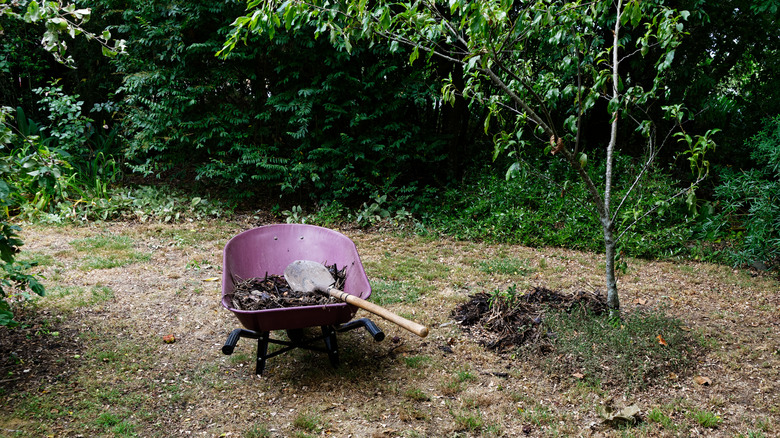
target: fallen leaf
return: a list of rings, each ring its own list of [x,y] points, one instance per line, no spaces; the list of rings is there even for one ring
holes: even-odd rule
[[[172,334],[167,335],[163,336],[163,341],[166,343],[170,344],[175,342],[176,340],[175,336]]]
[[[604,419],[603,423],[617,427],[622,425],[638,423],[640,411],[637,405],[632,405],[627,407],[626,407],[619,411],[615,411],[614,408],[608,407],[605,408],[601,415]]]
[[[557,138],[557,143],[555,136],[551,136],[550,141],[551,146],[553,146],[553,148],[551,152],[552,155],[554,155],[562,150],[563,150],[563,141],[561,137]]]
[[[576,378],[577,379],[583,379],[584,377],[585,376],[581,373],[577,372],[573,373],[572,372],[571,376]]]
[[[707,386],[711,385],[712,381],[708,378],[703,376],[695,376],[693,380],[696,383],[703,386]]]
[[[672,372],[670,374],[669,372],[668,379],[671,380],[676,380],[678,379],[678,375],[676,373]]]
[[[667,343],[662,336],[662,335],[659,334],[657,337],[658,341],[659,344],[662,345],[666,346],[667,344]]]

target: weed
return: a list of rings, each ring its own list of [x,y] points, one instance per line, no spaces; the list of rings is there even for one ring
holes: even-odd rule
[[[675,425],[672,419],[668,416],[661,410],[657,408],[653,408],[648,414],[647,418],[651,422],[657,423],[665,429],[671,430],[675,428]]]
[[[318,432],[326,427],[320,415],[309,413],[311,412],[305,412],[299,414],[292,423],[294,427],[310,432]]]
[[[205,259],[200,259],[196,260],[192,260],[188,262],[185,266],[185,270],[192,270],[197,271],[205,269],[208,269],[213,267],[209,261]]]
[[[463,382],[472,381],[476,380],[476,377],[471,371],[467,370],[460,370],[456,372],[456,377],[459,382]]]
[[[479,431],[483,428],[484,424],[481,414],[478,410],[461,413],[450,412],[454,418],[456,425],[459,430],[466,430],[471,432],[475,432]]]
[[[260,425],[254,425],[243,433],[243,438],[270,438],[272,435],[266,426]]]
[[[433,360],[427,356],[411,356],[406,358],[405,356],[404,361],[408,367],[416,369],[421,367],[423,364],[431,362]]]
[[[497,306],[504,305],[510,309],[515,308],[522,298],[524,294],[523,292],[519,291],[516,284],[513,284],[503,291],[499,288],[495,289],[491,294],[489,300],[490,306],[496,310]]]
[[[714,413],[707,411],[698,410],[693,413],[693,418],[700,426],[708,428],[717,428],[723,420]]]
[[[404,392],[404,396],[409,399],[415,401],[430,401],[430,396],[429,396],[419,388],[410,388]]]

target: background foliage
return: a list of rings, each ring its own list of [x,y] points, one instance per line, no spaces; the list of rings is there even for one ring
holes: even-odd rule
[[[495,134],[502,122],[492,119],[487,130],[484,111],[468,107],[462,95],[467,77],[458,63],[367,42],[356,43],[350,52],[335,49],[325,36],[315,40],[309,32],[277,32],[272,38],[249,36],[226,58],[217,57],[235,19],[246,12],[245,2],[79,0],[74,11],[91,8],[90,21],[78,23],[80,31],[111,37],[97,42],[62,34],[49,47],[63,60],[72,54],[72,69],[58,62],[38,42],[51,32],[52,9],[23,21],[28,2],[1,6],[0,77],[0,193],[4,294],[24,285],[39,286],[14,257],[22,243],[17,237],[19,220],[176,220],[186,216],[213,217],[239,210],[265,209],[289,219],[331,223],[350,219],[364,226],[416,221],[417,228],[464,237],[595,250],[600,244],[590,212],[575,200],[586,196],[581,186],[569,183],[571,171],[535,147],[523,152]],[[780,113],[777,81],[780,50],[779,12],[774,2],[675,0],[664,4],[690,13],[685,23],[685,34],[668,65],[668,99],[685,103],[685,121],[678,127],[691,134],[718,128],[717,149],[707,154],[711,171],[708,185],[684,199],[667,200],[677,189],[687,187],[691,177],[687,161],[670,151],[662,156],[630,203],[637,206],[618,218],[626,223],[638,220],[637,230],[625,235],[619,257],[693,257],[770,269],[778,266]],[[553,70],[561,55],[558,35],[541,35],[531,63]],[[630,141],[617,159],[620,177],[636,169],[643,157]],[[649,84],[650,59],[636,58],[624,67],[634,84]],[[608,139],[605,130],[585,129],[581,141],[595,148]],[[126,54],[111,58],[103,55],[114,37],[126,40]],[[571,115],[571,107],[553,105],[549,117],[559,122]],[[584,122],[588,127],[605,123],[606,102],[603,106]],[[595,152],[588,157],[590,172],[598,176],[605,163]],[[525,154],[491,161],[495,146]],[[10,323],[8,302],[0,299],[2,321]],[[662,115],[660,105],[650,105],[651,116]],[[646,217],[638,211],[654,208]]]

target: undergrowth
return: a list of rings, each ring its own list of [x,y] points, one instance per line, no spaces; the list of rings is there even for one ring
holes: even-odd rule
[[[603,232],[585,189],[567,169],[551,165],[547,170],[527,171],[507,180],[486,168],[463,186],[451,189],[425,207],[414,210],[429,227],[459,239],[521,244],[536,247],[563,247],[580,250],[604,252]],[[655,170],[629,198],[617,218],[617,234],[627,230],[618,244],[620,253],[634,257],[667,259],[686,255],[692,234],[693,218],[689,216],[684,200],[669,200],[675,192],[676,182],[663,172]],[[636,165],[626,158],[618,158],[621,178],[625,178]],[[621,189],[630,186],[629,181],[619,181],[615,184],[616,200],[622,196]]]

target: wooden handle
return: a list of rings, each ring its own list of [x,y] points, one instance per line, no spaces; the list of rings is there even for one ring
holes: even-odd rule
[[[418,323],[411,321],[393,313],[382,307],[334,288],[328,288],[327,292],[328,294],[345,302],[377,315],[421,337],[426,337],[429,331],[427,327]]]

